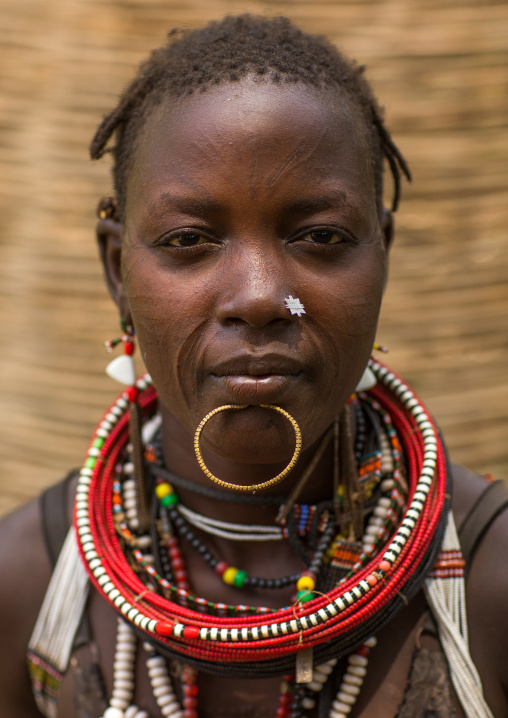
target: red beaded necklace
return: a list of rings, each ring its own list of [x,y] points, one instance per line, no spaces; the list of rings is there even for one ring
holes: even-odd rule
[[[182,606],[147,589],[128,563],[122,551],[113,521],[112,490],[116,464],[128,440],[127,410],[130,395],[126,392],[113,404],[94,434],[77,489],[75,520],[81,555],[94,585],[115,608],[162,653],[182,657],[199,667],[205,664],[213,670],[251,674],[253,664],[259,676],[286,672],[293,656],[305,648],[315,647],[321,661],[332,655],[345,655],[371,635],[403,605],[405,595],[411,595],[421,583],[439,547],[443,525],[447,473],[444,451],[436,429],[424,407],[407,385],[385,367],[374,361],[370,364],[379,382],[369,393],[390,415],[401,442],[408,470],[408,507],[396,532],[382,552],[336,588],[305,603],[263,615],[232,617],[211,616]],[[138,381],[140,406],[147,415],[154,410],[157,398],[155,391],[145,379]]]

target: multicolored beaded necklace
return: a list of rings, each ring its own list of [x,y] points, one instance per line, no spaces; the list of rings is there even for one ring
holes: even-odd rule
[[[366,493],[381,484],[380,496],[368,524],[361,551],[341,537],[327,543],[328,578],[334,576],[325,593],[314,593],[316,565],[300,588],[308,599],[278,610],[210,605],[207,601],[193,596],[177,555],[175,537],[167,525],[182,518],[176,507],[173,488],[162,480],[158,485],[159,500],[166,511],[166,538],[170,556],[177,559],[170,568],[176,580],[172,583],[154,568],[151,554],[143,550],[143,540],[118,518],[122,487],[117,470],[128,439],[127,411],[131,394],[123,393],[106,414],[93,437],[77,490],[75,520],[81,555],[94,585],[159,656],[176,657],[197,668],[220,674],[246,676],[292,675],[296,656],[313,649],[314,676],[333,671],[332,662],[354,650],[369,650],[365,643],[417,591],[428,572],[439,548],[446,519],[445,500],[447,473],[444,452],[436,429],[424,407],[407,385],[380,363],[370,362],[379,384],[360,400],[365,410],[378,416],[380,443],[391,448],[380,455],[363,458]],[[155,410],[156,394],[146,377],[137,382],[140,404],[147,417]],[[292,693],[290,715],[299,715],[314,700],[300,687]],[[348,713],[348,691],[343,689],[333,717]],[[141,572],[134,571],[124,551],[124,545],[130,546]],[[382,462],[389,463],[392,475],[384,480]],[[408,483],[401,470],[403,455],[407,464]],[[234,583],[238,568],[226,575]],[[186,524],[187,538],[192,533]]]

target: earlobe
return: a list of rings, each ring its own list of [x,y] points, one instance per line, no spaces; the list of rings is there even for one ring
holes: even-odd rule
[[[122,236],[123,228],[122,224],[110,218],[98,220],[96,231],[98,245],[106,282],[109,292],[119,309],[121,315],[126,321],[130,322],[130,312],[123,282],[121,267],[122,243]]]

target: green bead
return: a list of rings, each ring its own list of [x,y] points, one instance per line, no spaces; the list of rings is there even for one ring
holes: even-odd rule
[[[93,442],[92,446],[95,448],[100,449],[103,447],[104,443],[104,439],[100,437],[97,437]]]
[[[178,497],[176,493],[175,493],[164,496],[160,500],[161,504],[165,507],[169,507],[168,506],[177,504],[179,501]]]
[[[96,458],[94,457],[90,457],[86,459],[85,464],[85,468],[92,469],[95,467],[96,462]]]
[[[234,586],[238,588],[243,588],[245,581],[247,577],[247,572],[243,570],[238,570],[234,578]]]
[[[312,592],[305,589],[304,590],[298,591],[296,597],[298,602],[305,602],[313,599],[313,592]]]

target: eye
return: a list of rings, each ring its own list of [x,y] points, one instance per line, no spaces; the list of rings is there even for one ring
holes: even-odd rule
[[[329,245],[338,244],[344,242],[345,240],[343,236],[332,230],[326,229],[317,229],[319,230],[314,230],[308,233],[302,237],[305,241],[309,241],[314,243],[321,244]]]
[[[175,247],[181,248],[192,247],[210,242],[210,239],[201,233],[194,231],[186,231],[166,238],[164,244]]]

